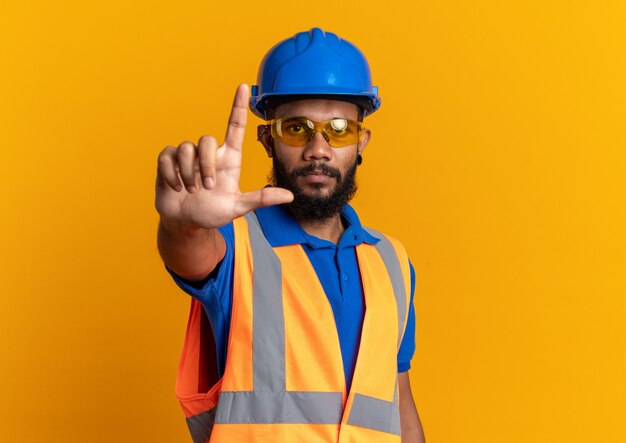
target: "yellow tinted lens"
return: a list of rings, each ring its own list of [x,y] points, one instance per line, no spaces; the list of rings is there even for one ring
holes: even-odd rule
[[[310,142],[316,132],[321,132],[323,136],[331,146],[336,148],[343,147],[358,143],[364,131],[364,127],[361,122],[346,119],[338,118],[323,122],[315,122],[303,117],[292,117],[294,118],[280,119],[269,121],[272,136],[288,145],[295,146],[303,146]]]
[[[272,135],[289,145],[296,146],[300,146],[304,145],[309,141],[311,133],[314,129],[313,125],[309,120],[302,118],[289,118],[291,119],[277,120],[272,127]]]
[[[361,134],[361,126],[359,122],[345,119],[333,119],[325,122],[324,131],[328,137],[330,145],[334,147],[344,147],[358,142]]]

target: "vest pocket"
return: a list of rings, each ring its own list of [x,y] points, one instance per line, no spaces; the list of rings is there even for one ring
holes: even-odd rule
[[[185,415],[187,425],[194,443],[205,443],[209,441],[214,424],[217,404],[221,390],[221,385],[222,381],[221,379],[206,393],[200,393],[185,395],[177,392],[177,396]]]
[[[215,381],[214,371],[210,370],[208,362],[216,362],[212,335],[206,335],[211,328],[201,303],[196,300],[192,299],[188,325],[182,354],[179,363],[176,387],[176,395],[182,408],[194,443],[206,443],[210,438],[215,419],[216,408],[221,390],[222,379]]]

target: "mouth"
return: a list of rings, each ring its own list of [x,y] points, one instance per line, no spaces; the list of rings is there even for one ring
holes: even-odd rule
[[[335,179],[331,175],[320,172],[318,173],[312,172],[314,173],[308,173],[301,176],[305,181],[312,182],[320,183],[324,182],[328,182]]]
[[[315,164],[311,164],[307,166],[303,167],[297,169],[293,172],[295,176],[309,176],[313,175],[324,176],[330,177],[338,179],[341,175],[338,170],[327,165],[323,163],[319,163]]]
[[[333,177],[332,175],[322,170],[316,170],[312,171],[309,171],[300,175],[309,176],[322,176]]]

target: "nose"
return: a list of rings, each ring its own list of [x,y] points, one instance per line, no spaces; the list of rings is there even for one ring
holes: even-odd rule
[[[320,131],[316,131],[312,137],[307,144],[303,153],[304,159],[308,161],[315,160],[322,160],[322,159],[327,161],[331,160],[333,152],[333,148],[329,144],[324,136]]]

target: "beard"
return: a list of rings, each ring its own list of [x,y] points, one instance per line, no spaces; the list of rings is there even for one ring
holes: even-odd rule
[[[315,162],[303,167],[295,169],[291,172],[287,171],[284,164],[273,153],[272,158],[273,168],[268,177],[270,183],[274,186],[284,188],[292,192],[295,199],[290,203],[282,205],[297,221],[326,221],[337,215],[348,202],[353,198],[357,191],[356,172],[357,165],[356,160],[343,177],[339,170],[331,167],[323,162]],[[336,179],[336,185],[328,196],[312,196],[305,193],[296,183],[298,177],[315,171],[319,171]],[[317,189],[323,188],[320,183],[313,186]]]

